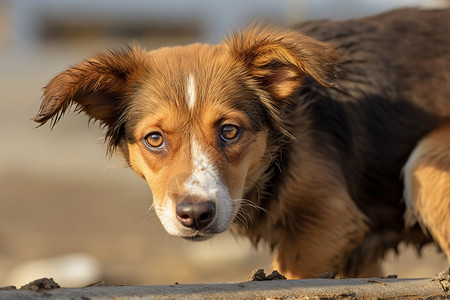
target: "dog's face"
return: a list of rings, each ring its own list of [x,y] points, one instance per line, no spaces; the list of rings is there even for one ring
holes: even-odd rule
[[[86,61],[58,75],[46,86],[42,106],[35,120],[42,124],[51,119],[57,121],[66,108],[74,102],[91,117],[103,123],[107,128],[106,136],[111,148],[119,148],[132,169],[148,183],[153,193],[154,208],[166,230],[171,234],[191,239],[204,239],[227,230],[237,215],[246,191],[252,187],[270,163],[270,156],[267,152],[268,139],[277,134],[284,134],[280,108],[301,84],[303,78],[308,75],[323,85],[332,85],[332,80],[336,55],[331,47],[291,31],[255,28],[236,35],[215,46],[197,44],[184,47],[165,48],[149,52],[134,48],[121,52],[105,54]]]
[[[193,45],[188,47],[160,50],[150,53],[149,72],[135,92],[133,103],[125,117],[129,119],[125,131],[127,152],[130,166],[147,181],[153,193],[154,207],[163,225],[170,234],[193,238],[201,238],[225,231],[230,225],[239,208],[239,201],[242,197],[245,189],[260,170],[261,160],[264,155],[267,132],[264,108],[257,100],[257,92],[245,83],[246,77],[239,65],[229,59],[222,48],[202,45]]]

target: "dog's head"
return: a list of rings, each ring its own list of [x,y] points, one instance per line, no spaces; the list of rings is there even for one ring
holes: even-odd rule
[[[171,234],[191,239],[204,239],[227,230],[234,220],[240,208],[241,200],[247,190],[251,188],[268,166],[267,140],[274,132],[285,134],[279,110],[300,86],[304,77],[309,76],[324,86],[332,86],[336,54],[330,46],[289,30],[256,27],[233,35],[216,46],[196,44],[183,47],[164,48],[149,52],[136,47],[100,55],[68,69],[54,78],[45,88],[42,105],[34,121],[43,124],[50,120],[55,124],[69,106],[73,104],[106,127],[106,138],[110,149],[120,149],[132,169],[147,181],[153,193],[154,207],[165,229]]]

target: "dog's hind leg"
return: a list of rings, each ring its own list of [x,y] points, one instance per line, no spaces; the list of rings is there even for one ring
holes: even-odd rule
[[[404,168],[405,198],[407,209],[405,215],[405,219],[406,225],[411,226],[418,221],[425,231],[427,230],[445,253],[450,263],[450,124],[446,124],[431,132],[420,141],[410,156]]]

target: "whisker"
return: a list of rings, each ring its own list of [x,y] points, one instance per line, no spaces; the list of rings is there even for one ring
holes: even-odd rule
[[[251,200],[245,199],[236,199],[232,201],[239,203],[242,207],[248,207],[256,209],[258,211],[260,211],[267,214],[268,215],[273,218],[275,216],[267,209],[257,205],[253,202]]]
[[[249,229],[249,225],[248,220],[245,216],[240,213],[243,211],[240,211],[235,217],[235,219],[244,225],[244,226],[247,230]]]
[[[249,224],[253,224],[254,222],[253,223],[253,218],[246,212],[242,214],[240,214],[242,219],[243,217],[245,225],[244,224],[247,229],[249,229]]]
[[[150,207],[149,207],[144,215],[139,219],[138,223],[144,222],[147,217],[149,217],[152,212],[155,213],[150,217],[156,217],[156,211],[154,211],[154,203],[152,203]]]

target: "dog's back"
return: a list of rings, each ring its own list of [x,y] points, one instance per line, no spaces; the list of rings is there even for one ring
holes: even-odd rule
[[[344,100],[348,98],[353,99],[370,94],[380,95],[395,101],[408,101],[427,112],[439,115],[450,116],[450,108],[447,104],[450,87],[449,83],[450,51],[450,10],[435,10],[402,9],[367,18],[343,21],[327,21],[307,22],[297,27],[299,31],[332,45],[340,52],[341,56],[337,69],[340,88],[335,98]],[[350,95],[342,94],[343,90]]]

